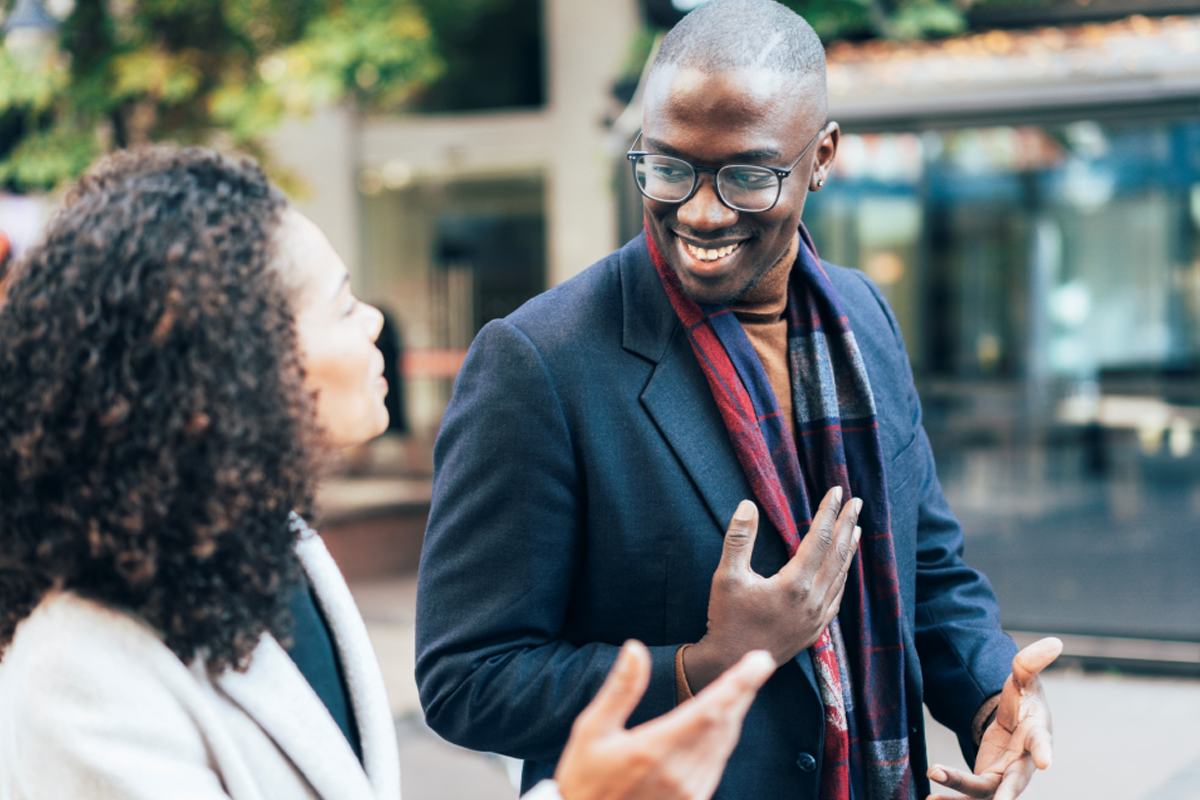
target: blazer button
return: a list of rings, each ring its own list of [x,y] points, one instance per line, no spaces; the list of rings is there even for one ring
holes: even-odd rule
[[[799,753],[796,764],[803,772],[810,773],[814,771],[817,767],[817,761],[812,755],[806,752]]]

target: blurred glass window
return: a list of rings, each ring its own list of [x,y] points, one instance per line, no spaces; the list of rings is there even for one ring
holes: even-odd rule
[[[864,270],[885,292],[899,319],[914,366],[943,485],[966,530],[968,559],[989,574],[1000,596],[1006,628],[1200,641],[1200,367],[1200,119],[1123,122],[1095,122],[844,136],[831,182],[809,200],[804,216],[824,259]]]

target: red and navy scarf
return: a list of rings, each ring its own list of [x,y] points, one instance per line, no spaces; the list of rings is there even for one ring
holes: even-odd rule
[[[800,225],[800,250],[789,279],[787,313],[789,362],[793,396],[795,439],[790,434],[764,368],[741,324],[726,305],[698,304],[684,294],[678,279],[648,235],[646,244],[671,304],[685,328],[760,508],[783,536],[789,555],[794,555],[826,490],[841,485],[846,501],[856,496],[864,501],[859,523],[863,531],[837,617],[810,649],[812,658],[825,711],[825,732],[821,772],[821,800],[915,800],[916,793],[909,763],[900,600],[883,460],[873,397],[861,355],[840,301],[805,228]]]

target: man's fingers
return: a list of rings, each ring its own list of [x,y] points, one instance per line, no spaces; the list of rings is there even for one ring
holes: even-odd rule
[[[1010,765],[1005,771],[1001,782],[994,795],[994,800],[1015,800],[1027,787],[1031,780],[1034,770],[1034,766],[1031,759],[1027,756]]]
[[[995,773],[987,773],[979,776],[941,765],[934,765],[928,770],[927,775],[931,780],[973,798],[991,798],[999,785],[1003,776]]]
[[[745,705],[740,714],[745,713],[757,692],[776,669],[776,662],[769,652],[762,650],[755,650],[747,653],[732,667],[697,695],[697,699],[706,702],[710,702],[720,705],[734,706]]]
[[[1029,732],[1026,744],[1026,749],[1031,756],[1034,764],[1039,769],[1048,769],[1051,765],[1053,753],[1052,734],[1047,728],[1039,724]]]
[[[1048,666],[1061,654],[1063,647],[1062,641],[1054,637],[1047,637],[1025,647],[1013,658],[1012,671],[1013,679],[1020,686],[1024,686]]]
[[[818,584],[831,585],[842,580],[852,562],[862,531],[857,524],[863,503],[862,498],[853,498],[843,506],[834,524],[832,531],[827,533],[823,528],[818,531],[814,520],[814,528],[810,530],[809,536],[818,533],[821,538],[819,543],[820,561],[816,564],[810,563],[815,569],[815,580]],[[829,537],[827,547],[824,540]]]
[[[750,563],[758,526],[758,510],[754,503],[749,500],[743,500],[736,509],[725,536],[721,560],[718,571],[750,571]]]
[[[579,716],[576,724],[594,733],[622,729],[643,695],[649,683],[651,664],[649,652],[641,642],[629,639],[620,650],[617,660],[597,695]]]
[[[768,651],[758,650],[749,652],[691,700],[678,707],[675,711],[645,723],[634,730],[646,733],[663,741],[666,736],[680,751],[689,750],[711,757],[727,758],[739,738],[743,720],[758,691],[776,669],[775,659]]]

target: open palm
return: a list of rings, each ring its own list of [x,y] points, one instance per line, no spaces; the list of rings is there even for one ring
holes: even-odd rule
[[[1002,691],[995,718],[982,737],[973,774],[935,764],[927,773],[931,779],[970,797],[1000,800],[1013,800],[1025,790],[1035,770],[1049,768],[1052,758],[1052,727],[1050,711],[1038,675],[1062,652],[1062,642],[1055,638],[1045,638],[1026,647],[1013,658],[1013,670]],[[937,794],[929,800],[951,800],[955,795]]]

